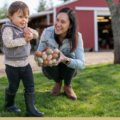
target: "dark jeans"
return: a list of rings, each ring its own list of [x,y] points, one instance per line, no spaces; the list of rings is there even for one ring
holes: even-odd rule
[[[59,63],[59,65],[58,66],[54,66],[50,67],[51,66],[42,67],[43,74],[49,79],[53,79],[55,82],[60,83],[61,80],[64,79],[64,84],[66,85],[70,85],[73,78],[73,77],[77,75],[79,71],[78,69],[74,69],[67,67],[68,66],[63,63]]]
[[[34,82],[32,70],[30,64],[26,65],[28,66],[22,67],[14,67],[7,65],[6,64],[6,69],[5,69],[9,83],[8,92],[12,94],[16,94],[17,91],[19,86],[20,80],[21,78],[25,89],[25,93],[33,93],[34,91]]]

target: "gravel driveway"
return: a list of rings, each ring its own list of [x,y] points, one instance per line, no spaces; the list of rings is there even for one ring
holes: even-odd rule
[[[113,62],[114,58],[114,55],[112,51],[107,51],[105,52],[85,52],[85,65],[98,64],[102,63]],[[38,67],[34,60],[34,55],[32,52],[31,55],[29,57],[30,62],[33,72],[40,72],[41,71],[41,67]],[[5,65],[3,64],[4,58],[4,54],[0,54],[0,77],[3,76],[7,75],[5,73]]]

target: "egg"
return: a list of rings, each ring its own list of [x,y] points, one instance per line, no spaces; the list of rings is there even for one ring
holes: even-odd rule
[[[46,52],[42,52],[42,54],[46,54]]]
[[[52,55],[51,54],[47,56],[47,59],[48,61],[52,59]]]
[[[44,60],[43,63],[43,65],[46,65],[44,66],[48,65],[48,60]]]
[[[52,64],[52,60],[49,60],[48,63],[48,65],[51,65]]]
[[[43,63],[43,59],[40,57],[38,57],[38,63],[42,63],[41,64]]]
[[[33,36],[32,32],[31,34],[30,32],[29,38],[32,38]]]
[[[47,54],[42,54],[42,59],[45,60],[47,59]]]
[[[56,47],[56,49],[54,49],[54,53],[57,53],[58,55],[59,51]]]
[[[52,64],[55,64],[56,60],[57,59],[52,59]]]
[[[42,63],[38,63],[38,66],[42,66],[43,64]]]
[[[38,62],[38,58],[35,54],[34,59],[34,60]]]
[[[59,56],[58,55],[57,53],[53,53],[52,56],[53,59],[55,59]]]
[[[36,51],[35,54],[37,57],[41,57],[42,55],[43,54],[39,51]]]
[[[48,49],[50,48],[47,46],[41,51],[43,52],[47,50]]]
[[[53,52],[50,48],[46,50],[46,54],[48,55],[53,53]]]

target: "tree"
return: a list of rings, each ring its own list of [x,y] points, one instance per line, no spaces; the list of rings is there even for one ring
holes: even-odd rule
[[[45,10],[46,8],[46,1],[44,0],[39,0],[39,5],[37,9],[37,12],[40,12]]]
[[[0,19],[8,18],[7,17],[7,4],[6,4],[1,8],[0,9]]]
[[[53,1],[51,0],[49,2],[46,0],[39,0],[39,5],[37,9],[37,12],[40,12],[53,7]]]
[[[53,6],[53,1],[51,0],[49,2],[49,6],[47,7],[52,8]]]
[[[111,18],[112,26],[112,28],[114,40],[114,63],[116,64],[120,64],[120,0],[119,1],[119,2],[116,6],[113,0],[106,0],[106,2],[109,8],[111,15],[112,20]]]

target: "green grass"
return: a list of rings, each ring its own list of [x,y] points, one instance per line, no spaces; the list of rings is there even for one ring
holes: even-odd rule
[[[63,92],[63,85],[61,92],[59,96],[53,96],[50,94],[50,90],[51,90],[54,84],[54,80],[49,80],[45,77],[44,77],[43,73],[34,73],[35,85],[35,90],[36,94],[35,99],[37,109],[45,113],[45,117],[120,117],[120,65],[116,65],[111,63],[106,63],[108,64],[103,64],[86,66],[85,69],[81,70],[78,75],[74,78],[72,82],[72,86],[78,98],[76,101],[71,100],[67,98],[67,97]],[[9,86],[8,85],[7,77],[1,77],[0,80],[0,117],[25,117],[25,105],[22,82],[21,81],[20,86],[15,99],[16,104],[22,111],[22,113],[18,115],[14,113],[7,112],[3,107],[4,103],[4,96],[5,98],[4,89]]]

